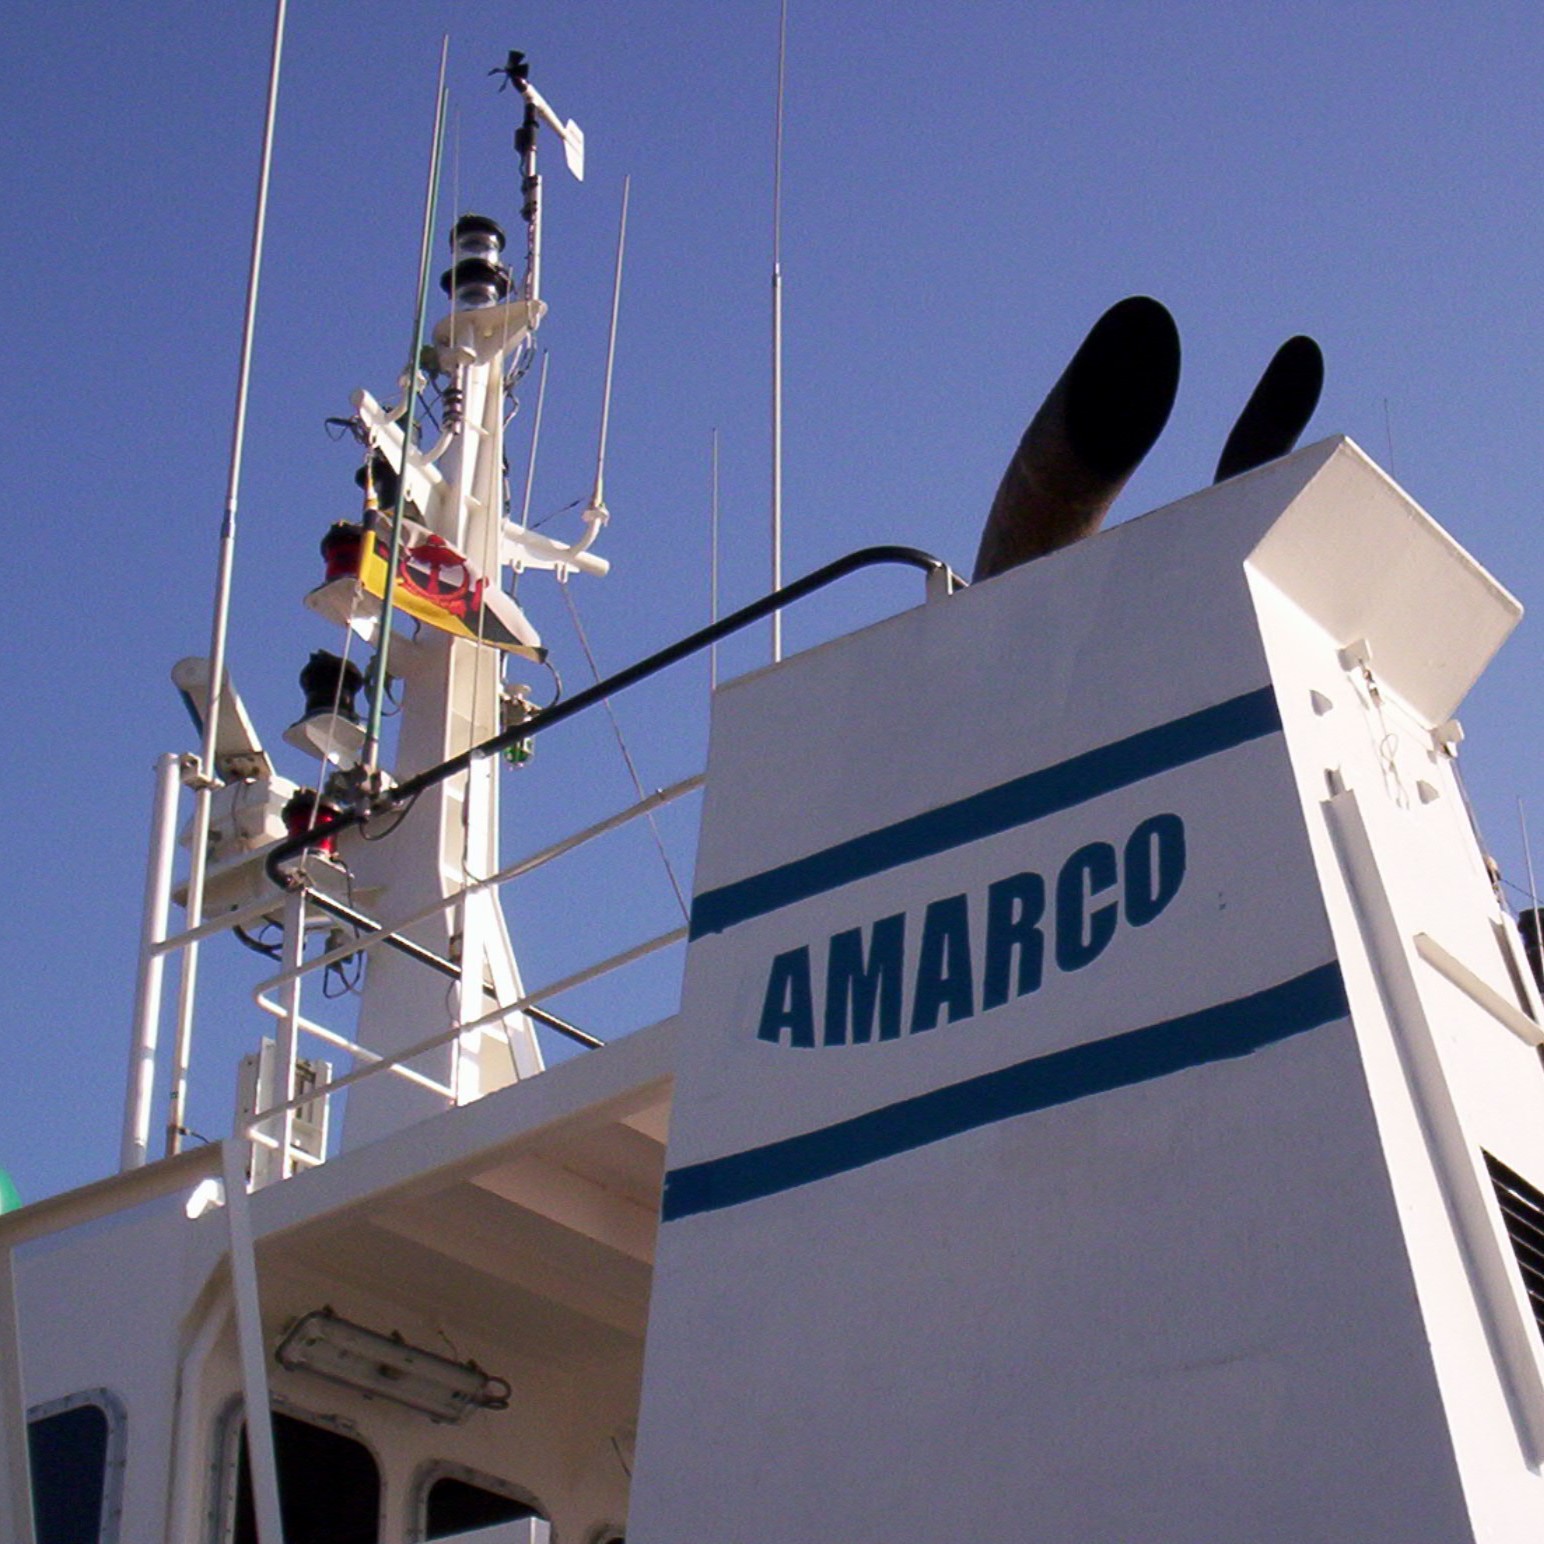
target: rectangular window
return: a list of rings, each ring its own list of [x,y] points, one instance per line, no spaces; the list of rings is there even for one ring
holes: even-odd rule
[[[27,1424],[37,1544],[110,1544],[116,1539],[121,1490],[122,1412],[116,1399],[104,1391],[95,1391],[39,1408]]]
[[[378,1544],[380,1533],[381,1479],[375,1456],[362,1442],[335,1430],[275,1412],[272,1419],[284,1544]],[[256,1544],[257,1534],[244,1422],[238,1452],[233,1525],[224,1536],[236,1544]]]

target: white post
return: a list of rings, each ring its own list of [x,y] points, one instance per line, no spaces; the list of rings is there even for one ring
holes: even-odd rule
[[[304,958],[306,915],[305,891],[297,887],[286,896],[282,966],[292,974],[285,988],[285,1014],[280,1022],[275,1064],[278,1099],[286,1105],[279,1122],[279,1178],[288,1178],[293,1171],[293,1142],[296,1111],[288,1105],[296,1095],[296,1069],[302,983],[300,971]]]
[[[246,1187],[244,1143],[233,1141],[220,1144],[236,1323],[258,1544],[284,1544],[258,1283]]]
[[[126,1093],[120,1165],[123,1171],[143,1165],[147,1159],[165,964],[165,956],[157,947],[167,936],[175,845],[181,757],[169,752],[158,758],[149,855],[144,898],[140,957]]]

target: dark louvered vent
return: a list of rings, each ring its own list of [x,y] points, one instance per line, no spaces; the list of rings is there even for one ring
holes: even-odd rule
[[[1487,1152],[1484,1156],[1504,1219],[1522,1274],[1526,1290],[1540,1331],[1544,1335],[1544,1194]]]

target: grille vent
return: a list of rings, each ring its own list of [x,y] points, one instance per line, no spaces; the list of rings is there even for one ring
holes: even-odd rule
[[[1529,1300],[1542,1335],[1544,1335],[1544,1194],[1487,1152],[1484,1156],[1494,1187],[1509,1237],[1518,1261]]]

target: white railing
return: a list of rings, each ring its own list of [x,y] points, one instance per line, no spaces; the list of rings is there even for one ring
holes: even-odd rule
[[[401,947],[408,930],[464,904],[471,897],[520,879],[599,838],[702,788],[702,774],[673,784],[569,836],[548,845],[401,918],[380,921],[308,960],[304,955],[308,925],[315,911],[331,911],[338,905],[301,884],[286,892],[266,895],[175,934],[166,932],[172,894],[177,785],[184,759],[166,755],[158,765],[155,817],[135,1013],[135,1034],[126,1101],[122,1167],[128,1170],[146,1162],[166,959],[213,936],[263,921],[282,920],[281,969],[258,983],[251,993],[258,1008],[277,1022],[273,1090],[285,1095],[249,1115],[234,1138],[277,1151],[279,1176],[324,1161],[325,1156],[296,1147],[295,1112],[372,1076],[395,1075],[453,1102],[456,1090],[406,1064],[456,1039],[527,1012],[539,1013],[544,1003],[685,940],[688,929],[680,926],[566,975],[474,1019],[442,1026],[405,1048],[386,1053],[369,1048],[350,1035],[306,1015],[301,1008],[303,983],[318,972],[383,947]],[[295,1076],[302,1036],[345,1053],[357,1064],[349,1071],[295,1094]]]

